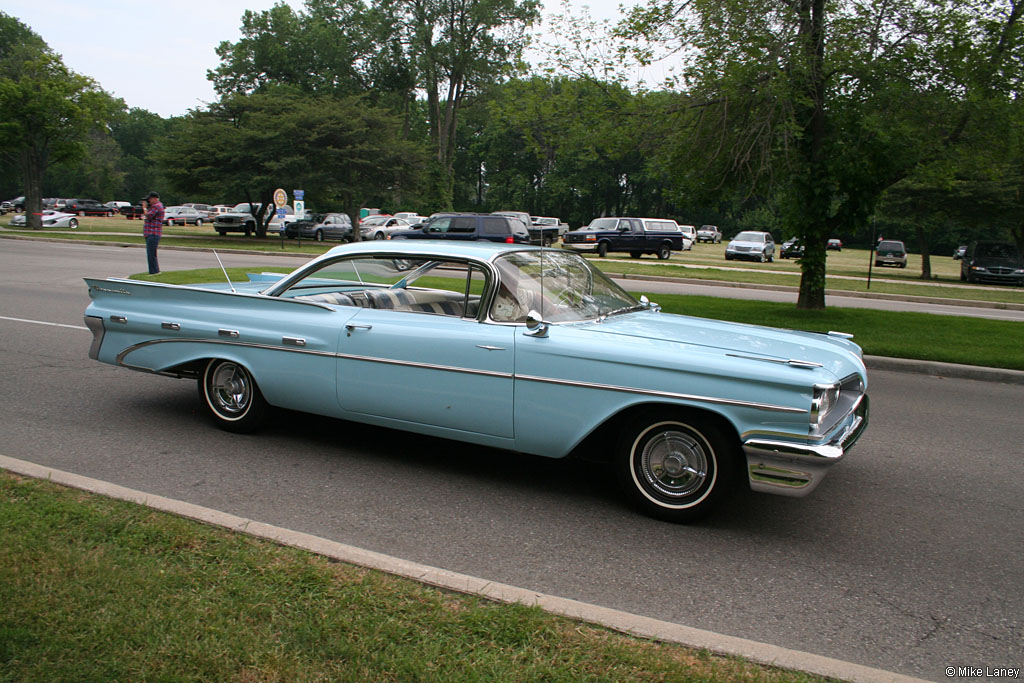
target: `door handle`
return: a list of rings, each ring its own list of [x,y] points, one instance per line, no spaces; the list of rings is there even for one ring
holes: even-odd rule
[[[372,329],[372,325],[359,325],[350,323],[345,325],[347,332],[347,336],[351,336],[352,332],[357,329],[363,329],[368,330]]]

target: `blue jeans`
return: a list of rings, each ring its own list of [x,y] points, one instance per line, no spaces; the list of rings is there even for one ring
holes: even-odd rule
[[[160,270],[157,258],[157,250],[160,239],[160,235],[146,235],[145,239],[149,274],[155,274],[160,272]]]

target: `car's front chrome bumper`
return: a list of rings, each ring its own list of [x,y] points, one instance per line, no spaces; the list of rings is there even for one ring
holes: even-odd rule
[[[747,462],[747,469],[751,490],[800,498],[810,493],[824,477],[831,466],[840,461],[861,436],[868,423],[869,407],[869,398],[865,395],[850,415],[843,421],[834,434],[827,442],[818,444],[804,444],[754,437],[743,442],[743,449]]]
[[[596,252],[598,248],[598,242],[576,243],[567,243],[563,241],[563,247],[579,252],[589,253],[592,252]]]

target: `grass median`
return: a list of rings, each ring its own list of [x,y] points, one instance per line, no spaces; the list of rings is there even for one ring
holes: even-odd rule
[[[689,295],[648,294],[667,312],[745,323],[826,332],[833,330],[850,333],[867,354],[900,358],[935,361],[1020,370],[1024,370],[1024,323],[971,317],[833,307],[820,311],[798,310],[793,304]],[[143,273],[130,276],[135,279],[181,284],[224,281],[219,268],[187,271],[165,272],[153,277]],[[247,281],[247,273],[261,272],[259,268],[229,268],[229,277],[235,282]]]
[[[676,646],[634,638],[523,606],[505,605],[443,591],[152,510],[0,471],[0,636],[0,680],[37,681],[67,680],[410,681],[817,681],[822,679]]]

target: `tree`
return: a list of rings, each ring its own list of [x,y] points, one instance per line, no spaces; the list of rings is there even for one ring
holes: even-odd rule
[[[13,17],[0,13],[0,109],[0,152],[4,159],[19,166],[24,184],[27,225],[34,229],[41,229],[42,197],[41,190],[44,173],[51,164],[80,157],[85,151],[89,133],[102,125],[110,115],[110,98],[90,79],[70,71],[39,37]]]
[[[271,205],[274,188],[304,189],[310,205],[341,206],[357,223],[359,208],[368,201],[385,197],[415,183],[423,156],[417,145],[403,139],[400,119],[382,109],[370,106],[360,97],[344,98],[298,96],[294,90],[272,88],[253,95],[227,96],[207,111],[192,111],[158,146],[155,155],[172,187],[179,191],[206,196],[235,196],[254,204]],[[257,228],[257,235],[264,237],[272,215],[267,214]]]
[[[621,28],[624,35],[654,37],[668,34],[677,46],[684,46],[694,54],[684,79],[688,86],[673,112],[679,125],[673,153],[703,172],[686,178],[697,186],[740,189],[777,196],[783,217],[805,243],[798,308],[824,308],[825,240],[836,231],[852,232],[864,226],[884,191],[920,168],[955,156],[987,103],[1015,98],[1020,81],[1020,0],[979,0],[973,3],[907,0],[869,2],[810,0],[691,0],[683,2],[653,0],[648,6],[634,10]]]

